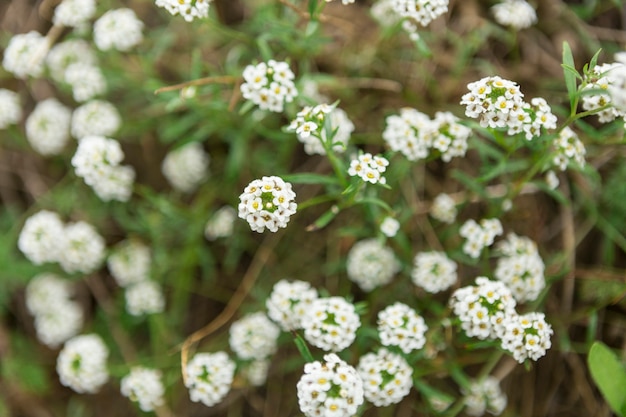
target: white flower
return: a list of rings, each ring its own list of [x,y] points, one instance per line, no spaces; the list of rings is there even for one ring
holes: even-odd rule
[[[609,74],[612,82],[608,86],[608,91],[611,97],[611,101],[614,107],[620,111],[626,113],[626,52],[620,52],[614,55],[617,63],[622,64],[614,67]]]
[[[396,12],[393,6],[395,0],[380,0],[375,3],[371,6],[370,12],[373,18],[382,26],[386,27],[390,27],[396,24],[401,20],[401,16]]]
[[[107,263],[108,268],[111,274],[119,286],[126,287],[132,284],[138,283],[149,279],[151,264],[151,253],[149,248],[140,242],[133,240],[126,240],[117,244],[108,258]]]
[[[422,26],[427,26],[430,22],[448,11],[448,0],[393,0],[392,5],[394,9],[400,16],[410,18],[416,21]]]
[[[237,217],[237,213],[236,210],[229,206],[223,206],[212,215],[205,227],[204,233],[206,238],[212,241],[221,238],[231,236],[233,231],[235,221]]]
[[[586,85],[583,90],[586,93],[581,96],[583,109],[588,111],[597,110],[608,105],[608,108],[601,110],[597,113],[600,123],[608,123],[618,118],[622,118],[626,117],[626,113],[613,105],[609,88],[615,83],[619,82],[619,77],[613,76],[626,69],[626,64],[616,62],[616,63],[597,65],[591,70],[591,74],[585,77]]]
[[[220,402],[230,390],[234,375],[235,369],[235,363],[230,359],[226,353],[221,351],[214,353],[200,353],[195,355],[186,366],[187,378],[185,385],[189,390],[190,398],[192,402],[201,402],[207,406],[210,407]]]
[[[314,107],[306,107],[298,113],[287,129],[297,133],[298,140],[304,144],[304,149],[307,154],[312,155],[316,154],[325,155],[326,151],[324,147],[324,143],[330,140],[326,132],[335,132],[330,145],[335,153],[344,153],[351,134],[354,129],[354,125],[348,118],[346,113],[341,109],[326,104],[322,104]]]
[[[57,364],[56,368],[62,384],[69,387],[79,393],[96,393],[107,381],[109,376],[106,363],[109,352],[107,347],[99,336],[95,334],[87,334],[74,337],[66,342],[57,359]]]
[[[188,22],[192,21],[196,18],[204,18],[208,17],[209,6],[212,0],[155,0],[156,6],[164,8],[170,13],[175,16],[180,15]]]
[[[364,394],[365,399],[378,407],[386,406],[398,403],[409,393],[413,384],[412,377],[413,370],[402,356],[388,351],[383,348],[376,353],[368,353],[360,358],[357,370],[363,382]]]
[[[402,108],[399,115],[392,115],[386,118],[386,126],[382,136],[386,143],[393,151],[402,153],[408,160],[413,161],[424,159],[428,156],[433,139],[436,133],[436,127],[427,115],[411,108]]]
[[[429,214],[434,218],[442,222],[450,224],[454,222],[456,218],[457,212],[456,206],[454,200],[448,195],[443,193],[438,195],[433,201]]]
[[[479,257],[483,249],[484,248],[492,245],[495,237],[503,233],[502,226],[499,220],[495,218],[491,219],[482,219],[479,224],[470,219],[463,224],[459,231],[460,236],[467,238],[463,246],[463,252],[475,259]]]
[[[446,290],[457,281],[457,266],[455,262],[448,258],[444,252],[423,252],[416,255],[414,259],[414,268],[412,271],[412,279],[415,285],[419,286],[428,292],[433,293],[437,293]]]
[[[356,312],[354,305],[350,303],[341,297],[329,297],[327,298],[319,298],[313,301],[310,308],[305,312],[305,316],[301,323],[304,330],[304,337],[309,343],[326,351],[338,352],[350,346],[355,339],[357,330],[361,324],[359,316]]]
[[[432,139],[431,146],[435,150],[441,153],[441,159],[445,162],[449,162],[454,157],[464,157],[468,146],[467,142],[472,132],[471,129],[459,123],[459,119],[450,112],[436,112],[433,124],[436,130]]]
[[[121,394],[130,399],[134,402],[138,402],[141,410],[147,412],[151,411],[164,404],[164,394],[165,390],[163,385],[161,372],[157,370],[140,367],[133,367],[128,375],[122,378],[120,385]]]
[[[22,117],[22,110],[18,94],[10,90],[0,88],[0,129],[4,129],[11,125],[18,124]]]
[[[286,62],[280,62],[271,60],[266,63],[262,62],[256,65],[248,65],[244,70],[243,74],[244,82],[241,86],[242,96],[247,99],[258,105],[261,110],[268,110],[274,112],[283,112],[284,103],[292,102],[298,93],[293,80],[295,76]]]
[[[256,312],[245,316],[232,324],[229,333],[229,341],[231,349],[240,358],[245,360],[252,359],[260,360],[271,356],[276,350],[278,337],[280,333],[280,329],[262,312]]]
[[[385,217],[380,225],[380,229],[383,234],[388,237],[394,237],[397,233],[400,227],[400,224],[398,220],[392,217]]]
[[[531,301],[536,299],[545,286],[544,270],[545,266],[539,254],[535,243],[526,237],[519,237],[512,232],[507,237],[507,241],[500,242],[500,247],[504,247],[503,256],[499,258],[496,269],[494,273],[495,278],[505,283],[510,290],[517,301],[522,302]],[[511,250],[515,247],[524,249]]]
[[[138,19],[134,11],[128,8],[122,8],[108,11],[101,16],[94,24],[94,42],[99,49],[105,51],[111,49],[115,49],[121,51],[128,51],[140,43],[143,39],[142,31],[143,27],[143,22]]]
[[[43,62],[49,49],[48,40],[38,32],[32,31],[25,34],[17,34],[12,37],[4,52],[4,57],[2,63],[4,69],[19,78],[24,79],[28,77],[39,77],[43,71]]]
[[[65,82],[71,86],[74,99],[78,102],[84,102],[104,93],[107,88],[106,80],[100,69],[97,66],[81,62],[69,64],[66,70],[64,78]]]
[[[197,142],[192,142],[168,152],[163,162],[161,168],[164,175],[170,184],[177,190],[186,193],[194,192],[198,187],[209,175],[208,171],[210,159],[209,154],[205,152],[201,144]]]
[[[160,313],[164,311],[165,307],[165,302],[163,292],[161,286],[156,282],[148,280],[144,280],[130,285],[125,290],[126,309],[128,313],[134,316],[139,316]]]
[[[75,109],[72,115],[71,124],[71,134],[77,139],[81,139],[87,136],[110,136],[117,132],[121,124],[121,117],[116,107],[112,104],[106,101],[100,100],[92,100]]]
[[[507,398],[500,388],[498,379],[490,376],[481,381],[472,381],[468,392],[463,390],[465,396],[464,400],[466,407],[465,411],[468,415],[475,416],[483,416],[486,411],[493,415],[498,415],[502,413],[507,404]]]
[[[559,135],[553,142],[554,155],[553,160],[553,165],[563,171],[570,167],[575,166],[580,168],[584,167],[586,163],[585,159],[586,151],[584,144],[580,140],[578,136],[570,127],[566,126],[559,134]]]
[[[56,262],[59,260],[61,248],[64,241],[64,225],[60,218],[56,213],[45,210],[41,210],[27,219],[20,233],[18,240],[18,247],[23,254],[35,265],[39,265],[48,262]]]
[[[390,282],[395,274],[400,270],[400,265],[393,252],[390,248],[385,246],[377,239],[367,239],[355,243],[348,254],[346,263],[348,278],[352,281],[358,284],[361,289],[365,291],[370,291],[377,287],[384,285]]]
[[[70,138],[70,130],[71,110],[66,107],[54,98],[50,98],[38,103],[35,108],[26,120],[26,136],[29,142],[35,151],[45,156],[60,154]]]
[[[551,337],[553,333],[552,327],[545,320],[545,314],[533,312],[523,315],[512,315],[504,319],[504,324],[505,331],[501,338],[502,348],[512,353],[514,358],[521,364],[528,358],[535,361],[544,356],[551,345]]]
[[[469,337],[476,337],[482,340],[487,339],[493,340],[501,337],[505,332],[504,321],[509,317],[516,316],[515,307],[515,299],[504,283],[490,280],[485,277],[477,277],[475,286],[466,286],[455,291],[450,299],[450,304],[456,316],[460,319],[462,328]]]
[[[300,281],[288,281],[283,279],[275,284],[269,297],[266,301],[266,305],[268,312],[268,316],[284,330],[288,331],[302,328],[302,321],[311,307],[314,300],[318,299],[318,293],[308,282]]]
[[[67,69],[71,64],[80,63],[90,66],[97,66],[97,59],[89,43],[80,39],[71,39],[59,43],[52,47],[46,58],[46,62],[50,74],[53,79],[58,82],[65,82],[65,73]]]
[[[377,322],[378,330],[381,342],[385,346],[398,346],[405,354],[409,354],[413,350],[421,349],[426,342],[425,334],[428,329],[422,317],[417,314],[412,308],[402,303],[397,302],[379,312]]]
[[[261,386],[265,384],[267,379],[267,376],[270,364],[270,361],[265,359],[261,360],[254,360],[245,366],[242,372],[245,377],[252,386]]]
[[[52,20],[55,25],[59,25],[76,28],[84,25],[96,14],[96,4],[95,0],[63,0],[55,9],[54,15]]]
[[[85,274],[89,274],[98,268],[104,259],[105,255],[105,243],[103,238],[98,233],[93,226],[81,221],[65,226],[63,243],[60,247],[59,263],[63,270],[68,273],[80,272]]]
[[[261,179],[257,179],[253,181],[245,188],[243,193],[239,196],[240,200],[238,207],[238,216],[248,222],[252,230],[261,233],[267,228],[272,232],[276,232],[280,228],[285,228],[290,219],[291,215],[295,214],[298,205],[294,201],[296,196],[292,189],[292,185],[284,181],[279,177],[275,176],[266,176]]]
[[[557,189],[560,183],[559,179],[557,175],[554,171],[551,170],[547,172],[545,176],[545,180],[549,188],[553,190]]]
[[[351,176],[359,176],[363,181],[375,184],[377,183],[386,184],[386,178],[381,174],[386,171],[386,167],[389,165],[389,161],[385,158],[379,155],[373,156],[369,153],[361,154],[361,155],[351,161],[348,173]]]
[[[503,0],[502,2],[495,5],[491,9],[494,15],[496,22],[504,26],[509,26],[517,30],[528,28],[538,21],[534,8],[525,0]]]
[[[337,417],[350,417],[356,414],[358,407],[364,402],[363,382],[355,369],[342,360],[335,354],[328,354],[324,356],[324,362],[317,361],[305,364],[304,373],[297,384],[298,400],[301,412],[308,417],[328,416]]]

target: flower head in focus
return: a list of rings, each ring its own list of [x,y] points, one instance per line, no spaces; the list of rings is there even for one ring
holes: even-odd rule
[[[240,196],[240,202],[238,206],[238,216],[248,222],[253,231],[261,233],[268,229],[272,232],[276,232],[280,228],[286,227],[291,215],[295,214],[297,207],[295,200],[295,192],[293,192],[291,184],[276,176],[266,176],[251,182]]]

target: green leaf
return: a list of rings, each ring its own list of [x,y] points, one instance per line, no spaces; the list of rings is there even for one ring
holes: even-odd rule
[[[576,80],[581,77],[576,70],[574,61],[571,49],[568,43],[564,41],[563,46],[563,62],[562,66],[564,70],[564,74],[565,82],[568,94],[570,100],[570,104],[571,114],[575,114],[576,109],[574,107],[577,100],[577,93]]]
[[[339,180],[335,177],[312,173],[294,173],[296,174],[280,175],[285,181],[297,184],[314,184],[335,185],[339,185]]]
[[[308,347],[308,346],[302,336],[296,332],[294,332],[294,342],[300,353],[307,363],[314,362],[315,360]]]
[[[626,416],[626,395],[625,391],[626,383],[626,370],[623,365],[609,348],[601,342],[596,341],[592,346],[589,352],[588,359],[588,364],[591,376],[612,409],[617,414],[621,416]]]
[[[316,231],[321,229],[328,225],[337,215],[340,211],[336,205],[333,205],[330,209],[323,214],[311,225],[307,226],[306,231]]]

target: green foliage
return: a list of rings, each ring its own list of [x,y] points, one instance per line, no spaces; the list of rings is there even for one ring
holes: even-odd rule
[[[589,351],[588,362],[590,372],[594,381],[600,390],[613,411],[620,416],[626,416],[626,395],[624,388],[626,385],[626,367],[620,362],[616,356],[606,345],[601,342],[595,342]]]

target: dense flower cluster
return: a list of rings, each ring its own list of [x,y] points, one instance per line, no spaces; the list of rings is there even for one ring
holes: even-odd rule
[[[230,206],[223,206],[213,214],[206,224],[204,232],[206,239],[213,241],[220,238],[231,236],[234,228],[234,223],[237,217],[237,212]]]
[[[34,277],[26,287],[26,306],[35,319],[35,328],[38,338],[49,347],[55,348],[80,332],[83,322],[83,313],[79,304],[71,299],[72,291],[69,282],[53,274],[44,273]]]
[[[398,220],[390,216],[384,218],[380,225],[380,230],[385,236],[390,237],[394,237],[397,233],[400,228],[400,224]]]
[[[414,259],[414,267],[411,274],[414,284],[422,288],[426,291],[432,293],[437,293],[446,290],[457,281],[457,266],[455,262],[448,258],[444,252],[423,252],[416,255]]]
[[[57,82],[65,82],[65,74],[68,67],[73,64],[77,63],[81,63],[85,65],[93,66],[97,66],[97,58],[89,43],[80,39],[71,39],[59,43],[52,47],[46,58],[46,62],[50,76]]]
[[[545,317],[543,313],[532,312],[524,315],[516,315],[508,317],[504,320],[505,333],[502,338],[502,348],[512,353],[514,358],[521,364],[528,358],[535,361],[544,356],[551,345],[551,337],[553,333],[552,327],[545,321]]]
[[[252,230],[261,233],[267,228],[272,232],[276,232],[280,228],[285,228],[291,216],[296,213],[297,205],[295,202],[295,192],[293,192],[291,184],[284,181],[279,177],[275,176],[267,176],[254,180],[245,188],[243,193],[239,196],[240,202],[238,206],[238,216],[248,222]]]
[[[300,111],[287,129],[296,132],[299,141],[303,143],[305,152],[310,155],[318,154],[323,155],[327,153],[323,145],[331,139],[329,132],[333,132],[332,139],[332,143],[327,144],[335,153],[341,153],[345,151],[348,142],[351,134],[354,129],[354,125],[349,119],[343,110],[327,104],[321,104],[314,107],[307,106]]]
[[[284,330],[288,331],[302,328],[302,322],[307,313],[311,308],[313,301],[318,298],[318,293],[308,282],[300,281],[289,281],[282,279],[275,284],[269,297],[266,301],[266,307],[268,311],[268,316]]]
[[[583,109],[589,111],[597,110],[607,106],[607,107],[597,113],[600,123],[609,123],[619,117],[623,118],[626,117],[626,113],[613,105],[609,91],[609,87],[618,81],[618,78],[612,75],[624,70],[625,64],[617,62],[616,63],[597,65],[592,69],[589,75],[585,77],[586,86],[585,86],[581,97]]]
[[[341,297],[329,297],[327,298],[319,298],[313,301],[310,308],[305,312],[305,316],[301,322],[304,332],[304,337],[309,343],[326,351],[338,352],[350,346],[355,339],[357,330],[361,324],[359,316],[356,312],[354,305],[347,301]]]
[[[164,395],[165,391],[162,379],[162,374],[158,370],[140,367],[133,367],[128,375],[122,378],[120,385],[121,394],[130,399],[134,402],[138,402],[141,410],[147,412],[152,411],[156,408],[164,404]]]
[[[517,301],[520,302],[531,301],[536,299],[545,286],[544,272],[545,266],[538,252],[536,244],[527,237],[520,237],[513,233],[509,233],[506,240],[499,242],[498,246],[498,250],[502,255],[498,260],[497,266],[494,274],[495,278],[505,283],[510,290]]]
[[[126,309],[130,315],[137,316],[160,313],[164,311],[165,307],[165,300],[161,286],[156,282],[149,280],[145,280],[128,286],[125,290]]]
[[[143,39],[142,31],[143,27],[143,22],[138,19],[134,11],[128,8],[121,8],[108,11],[101,16],[94,24],[94,42],[98,49],[103,50],[115,49],[121,51],[127,51],[140,44]]]
[[[459,119],[449,112],[437,112],[434,119],[430,119],[427,115],[411,108],[403,108],[398,115],[393,115],[386,118],[386,127],[383,133],[383,138],[392,150],[400,152],[412,161],[427,158],[431,152],[438,152],[444,162],[449,162],[453,157],[464,156],[467,149],[467,141],[471,133],[471,129],[458,123]]]
[[[467,85],[470,92],[462,96],[461,104],[466,106],[465,116],[479,119],[481,126],[500,129],[508,129],[506,134],[513,135],[523,132],[528,141],[539,135],[541,128],[550,129],[556,128],[556,117],[552,113],[550,107],[544,99],[540,98],[533,99],[530,104],[525,102],[519,87],[515,82],[495,76],[485,78]]]
[[[488,377],[481,381],[472,381],[468,391],[463,391],[465,395],[464,401],[466,407],[465,412],[471,416],[482,416],[487,412],[493,415],[500,415],[504,410],[507,404],[507,396],[500,390],[499,381],[494,377]]]
[[[457,214],[456,204],[453,198],[446,194],[443,193],[436,196],[433,202],[429,212],[430,216],[439,221],[450,224],[454,222],[456,218]]]
[[[186,367],[187,377],[185,384],[189,391],[191,401],[196,402],[201,402],[207,406],[212,406],[220,402],[226,395],[229,391],[233,380],[235,369],[235,363],[230,359],[226,353],[221,351],[214,353],[200,353],[195,355],[189,362]]]
[[[86,274],[91,273],[99,267],[104,259],[105,255],[105,243],[102,237],[93,226],[82,221],[65,225],[63,244],[60,249],[58,262],[65,272],[70,273],[80,272]]]
[[[107,88],[107,82],[99,67],[91,64],[87,64],[83,62],[78,62],[69,65],[66,69],[64,75],[64,81],[71,86],[74,99],[78,102],[84,102],[89,100],[106,92]]]
[[[182,1],[178,0],[155,0],[156,6],[164,8],[170,13],[175,16],[180,15],[188,22],[190,22],[197,18],[204,18],[208,17],[209,7],[212,0],[186,0]]]
[[[58,214],[45,210],[41,210],[28,218],[25,222],[18,239],[18,248],[33,264],[38,265],[49,262],[57,262],[59,258],[61,249],[63,245],[64,225]]]
[[[63,348],[58,355],[56,368],[62,384],[69,387],[79,393],[95,393],[107,382],[109,375],[106,364],[109,352],[102,339],[97,334],[88,334],[74,337],[66,342]]]
[[[151,264],[151,253],[149,248],[140,242],[133,240],[126,240],[119,243],[108,257],[107,264],[109,271],[119,286],[124,287],[149,279]]]
[[[501,337],[506,333],[505,322],[509,317],[517,316],[514,297],[504,283],[497,281],[492,281],[485,277],[477,277],[475,286],[466,286],[455,291],[450,300],[452,309],[461,322],[461,326],[467,335],[471,337],[476,337],[482,340],[487,339],[493,340]]]
[[[70,27],[79,28],[87,24],[87,23],[96,13],[96,0],[63,0],[55,9],[53,20],[53,24]]]
[[[382,174],[386,171],[389,161],[385,158],[379,155],[373,156],[369,153],[360,154],[360,155],[351,161],[348,171],[348,175],[360,177],[363,181],[375,184],[377,183],[386,184],[386,179]]]
[[[264,384],[267,380],[268,370],[269,372],[270,361],[265,359],[259,360],[254,360],[249,363],[242,369],[242,373],[248,382],[253,386],[260,386]]]
[[[465,222],[461,227],[459,231],[459,235],[467,239],[463,246],[463,252],[473,258],[479,258],[483,248],[492,245],[496,236],[501,235],[503,232],[502,226],[499,220],[495,218],[491,219],[482,219],[479,224],[472,219]]]
[[[116,107],[109,102],[101,100],[92,100],[75,109],[72,114],[71,123],[71,132],[73,137],[77,139],[81,139],[87,136],[110,136],[117,132],[121,124],[121,117]]]
[[[27,139],[35,151],[45,156],[60,154],[70,138],[70,126],[72,114],[71,110],[66,107],[54,98],[49,98],[38,103],[33,111],[27,118],[25,127]]]
[[[365,355],[360,358],[357,370],[363,382],[364,394],[365,399],[378,407],[386,406],[398,403],[409,393],[413,384],[412,377],[413,370],[402,356],[388,351],[383,348],[376,353],[370,353]]]
[[[376,239],[367,239],[355,243],[348,254],[346,263],[348,278],[352,281],[358,284],[361,289],[365,291],[370,291],[377,287],[384,285],[390,282],[395,274],[399,271],[401,266],[391,249]]]
[[[22,110],[18,94],[10,90],[0,88],[0,129],[4,129],[11,125],[18,124],[22,117]]]
[[[297,384],[298,399],[301,412],[308,417],[328,416],[345,417],[350,417],[356,414],[358,408],[364,400],[363,382],[355,369],[342,360],[335,354],[326,354],[323,362],[317,361],[305,364],[304,373]]]
[[[424,27],[430,24],[435,19],[448,11],[448,0],[393,0],[392,3],[394,9],[400,16],[410,18],[414,20]]]
[[[621,66],[617,66],[611,71],[610,75],[612,79],[612,83],[608,87],[608,91],[611,96],[611,101],[614,106],[622,112],[626,112],[626,52],[620,52],[615,55],[615,59],[617,63],[621,64]]]
[[[537,22],[537,16],[533,7],[525,0],[502,0],[501,2],[495,5],[491,9],[494,15],[496,22],[504,26],[509,26],[517,30],[528,28]]]
[[[378,331],[381,341],[384,346],[398,346],[403,352],[407,354],[414,350],[420,349],[426,344],[425,334],[428,329],[423,318],[416,313],[417,312],[405,304],[398,302],[390,306],[379,312],[377,320]]]
[[[280,333],[280,329],[262,312],[256,312],[245,316],[232,324],[229,333],[229,343],[232,350],[239,358],[244,360],[255,359],[259,360],[264,359],[272,355],[276,350],[278,337]]]
[[[32,31],[24,34],[17,34],[12,37],[4,52],[2,64],[5,70],[13,74],[17,77],[23,79],[30,77],[37,77],[41,75],[44,67],[43,63],[49,48],[46,38],[36,31]]]
[[[85,183],[91,187],[101,200],[107,201],[111,200],[128,201],[131,195],[136,172],[132,167],[119,165],[124,157],[120,144],[116,140],[100,136],[88,136],[81,139],[71,162],[75,169],[76,175],[84,179]]]
[[[283,112],[284,103],[290,103],[297,96],[298,92],[293,81],[295,76],[286,62],[280,62],[271,60],[266,63],[262,62],[256,65],[248,65],[245,69],[243,73],[244,82],[241,86],[241,91],[244,98],[249,100],[258,105],[260,109],[275,112]]]
[[[565,127],[559,134],[553,143],[554,152],[553,165],[564,171],[569,167],[573,165],[581,168],[585,166],[586,162],[585,158],[586,152],[585,146],[574,131],[569,127]]]
[[[199,142],[192,142],[179,148],[172,150],[167,154],[162,163],[162,172],[170,184],[177,190],[187,193],[195,191],[202,182],[207,178],[209,174],[208,170],[210,161],[210,157]]]

